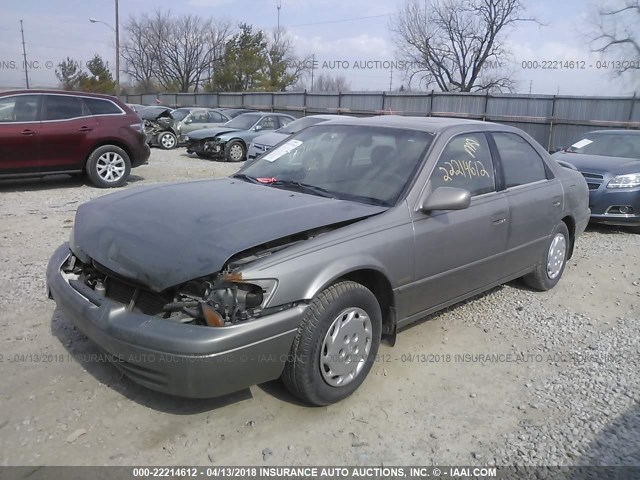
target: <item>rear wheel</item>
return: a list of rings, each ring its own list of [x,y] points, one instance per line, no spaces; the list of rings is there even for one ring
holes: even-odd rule
[[[544,291],[551,289],[558,283],[565,269],[568,254],[570,250],[570,238],[568,229],[565,223],[561,222],[556,228],[553,233],[543,256],[533,272],[523,277],[524,280],[527,285],[537,290]]]
[[[176,136],[173,132],[167,131],[162,133],[158,136],[158,140],[159,146],[163,149],[168,150],[176,148],[178,142]]]
[[[119,187],[125,184],[129,176],[131,169],[131,165],[129,157],[125,151],[119,147],[112,145],[106,145],[97,148],[92,152],[87,161],[86,167],[86,171],[92,183],[101,188],[106,188]]]
[[[246,149],[244,145],[241,141],[236,140],[228,143],[225,148],[225,159],[230,162],[238,162],[246,160]]]
[[[344,281],[335,284],[322,291],[310,304],[295,337],[282,377],[283,381],[291,393],[306,403],[318,406],[335,403],[351,395],[362,383],[371,369],[380,344],[382,320],[379,304],[372,292],[362,285],[351,281]]]

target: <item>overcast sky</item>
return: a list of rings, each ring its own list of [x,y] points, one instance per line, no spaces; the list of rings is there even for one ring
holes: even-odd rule
[[[58,83],[54,73],[55,65],[68,56],[85,62],[98,52],[113,65],[115,54],[114,32],[104,25],[90,23],[88,18],[93,17],[114,26],[114,2],[110,0],[2,0],[2,26],[0,33],[0,88],[25,86],[19,21],[23,18],[28,60],[39,64],[30,73],[31,86],[55,87]],[[347,77],[353,90],[389,90],[391,72],[385,68],[353,69],[354,62],[395,60],[395,47],[388,28],[390,17],[405,0],[282,0],[281,23],[295,40],[297,52],[300,56],[315,54],[321,68],[317,73],[341,74]],[[595,62],[602,58],[590,51],[583,34],[589,13],[589,3],[585,0],[529,0],[529,15],[534,16],[545,25],[523,24],[506,37],[513,51],[513,65],[520,93],[531,93],[589,95],[628,95],[633,93],[633,85],[630,80],[619,80],[605,70],[597,70]],[[264,28],[273,28],[277,22],[276,0],[174,0],[167,2],[152,0],[120,0],[120,21],[121,27],[130,15],[137,15],[165,4],[175,14],[189,13],[234,21],[242,21]],[[534,70],[522,68],[522,61],[572,60],[585,62],[587,70]],[[395,89],[405,82],[402,72],[394,71],[392,84]],[[348,68],[327,68],[338,65],[336,61]]]

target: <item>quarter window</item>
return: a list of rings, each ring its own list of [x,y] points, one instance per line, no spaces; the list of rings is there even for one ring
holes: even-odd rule
[[[501,161],[504,174],[505,184],[505,188],[517,186],[535,182],[546,179],[546,172],[543,160],[533,147],[523,138],[519,135],[512,133],[501,132],[492,134],[496,144]]]
[[[3,98],[0,98],[0,122],[31,122],[38,121],[38,106],[40,96],[34,95],[20,95]]]
[[[432,188],[443,187],[453,187],[460,188],[470,191],[472,195],[479,195],[495,191],[495,176],[489,147],[485,136],[481,133],[469,133],[456,136],[445,147],[432,173],[431,180]]]
[[[102,115],[121,114],[122,112],[119,107],[114,104],[113,102],[105,100],[92,98],[83,98],[84,101],[92,115]]]
[[[81,102],[79,98],[73,96],[51,95],[46,97],[44,120],[61,120],[75,118],[83,116],[83,110]]]

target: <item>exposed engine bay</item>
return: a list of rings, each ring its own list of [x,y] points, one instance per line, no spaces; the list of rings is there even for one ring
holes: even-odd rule
[[[69,284],[82,294],[94,300],[105,298],[123,304],[128,310],[155,316],[180,323],[202,325],[213,327],[228,326],[294,307],[298,303],[269,307],[265,307],[277,286],[277,280],[273,279],[245,281],[240,270],[244,266],[289,247],[340,227],[351,221],[293,235],[255,247],[232,257],[221,272],[189,281],[161,292],[155,292],[144,286],[122,277],[94,261],[85,263],[72,253],[62,269]]]
[[[141,114],[144,126],[144,130],[148,137],[153,137],[164,131],[173,131],[173,128],[175,121],[171,114],[170,110],[154,111],[147,114],[143,111]]]

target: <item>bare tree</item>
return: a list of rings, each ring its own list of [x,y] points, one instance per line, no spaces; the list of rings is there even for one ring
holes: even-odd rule
[[[520,22],[536,20],[521,17],[524,11],[523,0],[407,0],[390,23],[400,56],[408,65],[408,84],[417,79],[428,88],[436,88],[443,91],[512,91],[515,83],[513,73],[504,68],[509,63],[510,55],[505,45],[504,38],[505,33]]]
[[[616,60],[612,61],[613,69],[617,74],[621,75],[627,72],[637,72],[640,68],[640,0],[617,0],[604,7],[599,7],[597,14],[597,18],[595,22],[596,32],[592,37],[592,51],[597,52],[616,55]]]
[[[127,39],[123,53],[126,63],[127,72],[141,84],[150,85],[157,83],[166,90],[185,92],[197,89],[210,78],[213,69],[224,53],[224,46],[230,32],[230,26],[226,23],[191,15],[174,16],[168,11],[159,10],[151,15],[144,15],[138,19],[132,18],[126,26]]]
[[[343,92],[350,91],[350,83],[343,75],[338,75],[334,77],[328,74],[320,74],[316,79],[313,86],[313,91],[326,92]]]

